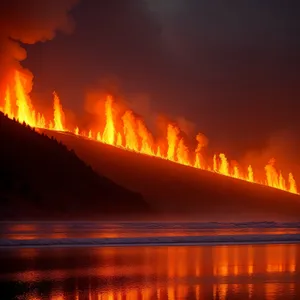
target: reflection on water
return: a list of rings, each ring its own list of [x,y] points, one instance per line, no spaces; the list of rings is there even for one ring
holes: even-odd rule
[[[77,248],[29,249],[0,250],[0,299],[23,299],[38,300],[42,299],[63,300],[71,299],[108,300],[155,299],[159,300],[186,299],[265,299],[269,300],[282,299],[300,299],[299,253],[300,245],[233,245],[231,246],[131,247]]]
[[[43,238],[75,238],[79,237],[92,238],[120,238],[129,237],[182,236],[194,236],[223,235],[276,234],[280,235],[285,234],[300,234],[300,223],[295,223],[294,226],[290,224],[286,227],[281,227],[277,224],[270,223],[269,228],[267,223],[262,227],[251,227],[251,224],[246,224],[248,226],[237,226],[237,223],[224,225],[223,223],[208,223],[203,228],[203,224],[199,223],[157,223],[153,224],[149,223],[118,223],[84,222],[80,223],[56,222],[2,223],[0,225],[0,238],[4,238],[16,240],[29,240]],[[255,222],[253,224],[257,226]]]

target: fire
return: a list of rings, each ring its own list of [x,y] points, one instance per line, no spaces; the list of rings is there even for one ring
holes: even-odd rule
[[[249,165],[248,168],[248,175],[247,180],[250,182],[254,182],[254,177],[253,170],[251,165]]]
[[[53,93],[54,99],[54,130],[63,131],[65,130],[64,125],[64,113],[62,107],[61,103],[60,105],[60,100],[56,92]]]
[[[5,111],[9,118],[13,118],[11,103],[10,91],[7,87],[5,98],[5,102],[4,111]]]
[[[237,165],[236,164],[233,168],[233,177],[235,178],[239,178],[240,177],[239,173],[239,169]]]
[[[18,72],[16,72],[15,77],[15,88],[16,104],[18,108],[17,114],[17,118],[20,122],[24,122],[28,124],[33,127],[36,126],[35,115],[35,110],[33,110],[30,100],[28,96],[25,91],[26,82],[26,78],[23,76]]]
[[[229,172],[229,164],[225,155],[226,154],[221,153],[220,155],[219,153],[219,157],[221,162],[219,168],[219,173],[223,174],[224,175],[228,176],[230,175]]]
[[[108,96],[105,105],[105,109],[106,123],[102,138],[102,140],[103,142],[108,144],[113,145],[115,144],[115,127],[113,115],[113,107],[112,109],[113,100],[111,96]]]
[[[101,141],[101,136],[100,132],[97,132],[96,140],[99,141]]]
[[[32,127],[42,128],[56,130],[64,131],[64,114],[62,106],[59,99],[58,95],[54,92],[54,102],[53,106],[54,110],[54,116],[53,120],[50,119],[47,126],[46,120],[44,115],[36,111],[31,103],[30,98],[26,91],[27,83],[28,85],[26,75],[16,71],[14,77],[13,84],[8,86],[5,93],[3,113],[12,119],[14,118],[20,122],[24,122]]]
[[[175,154],[178,141],[179,128],[178,127],[171,124],[169,124],[167,128],[167,140],[168,144],[167,159],[172,161],[176,161]]]
[[[257,184],[262,184],[274,188],[283,190],[291,193],[298,194],[296,182],[291,172],[288,177],[286,181],[281,171],[277,171],[275,167],[275,160],[271,159],[265,167],[265,180],[256,178],[255,173],[250,164],[243,173],[243,168],[235,162],[231,164],[224,153],[214,154],[212,158],[208,159],[204,159],[203,148],[208,144],[206,139],[200,132],[196,137],[197,145],[194,151],[190,151],[179,127],[175,124],[169,123],[166,128],[164,141],[156,141],[142,119],[136,116],[132,110],[126,110],[121,116],[115,109],[115,103],[112,96],[108,95],[105,102],[105,125],[103,130],[96,128],[80,130],[78,126],[70,128],[66,122],[65,116],[61,102],[56,92],[53,93],[53,117],[48,119],[42,113],[36,112],[26,91],[27,81],[25,75],[19,72],[15,72],[13,82],[8,85],[3,100],[3,104],[0,108],[10,119],[14,118],[20,122],[24,122],[32,127],[44,128],[49,130],[66,131],[72,132],[76,135],[131,151],[164,159],[180,164],[212,172]]]
[[[140,148],[141,153],[150,155],[154,155],[153,148],[152,150],[153,141],[153,137],[142,120],[138,119],[137,122],[137,131],[139,136],[141,140],[141,150]]]
[[[187,146],[185,144],[183,138],[181,138],[178,143],[177,150],[177,161],[179,164],[188,165],[188,166],[190,165],[189,158],[189,150]]]
[[[289,178],[288,176],[290,186],[289,188],[289,192],[297,194],[295,193],[297,193],[297,189],[296,182],[292,174],[293,173],[289,173]]]
[[[124,126],[124,133],[126,146],[129,150],[133,150],[137,152],[139,151],[138,134],[137,136],[136,122],[133,112],[128,110],[128,111],[125,112],[122,118]]]

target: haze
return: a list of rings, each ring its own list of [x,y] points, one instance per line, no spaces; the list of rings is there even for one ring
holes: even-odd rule
[[[209,137],[211,147],[233,155],[237,159],[246,155],[253,149],[259,151],[272,148],[271,154],[284,161],[283,154],[288,152],[289,159],[296,155],[298,147],[294,143],[299,127],[298,113],[299,107],[298,101],[300,94],[298,85],[300,58],[299,53],[299,40],[300,26],[297,13],[300,7],[298,1],[234,1],[229,4],[222,1],[163,1],[121,1],[105,1],[83,0],[71,11],[76,25],[74,32],[69,35],[58,34],[57,38],[49,42],[36,44],[28,47],[28,58],[23,64],[33,72],[35,79],[33,97],[47,98],[55,88],[59,93],[64,106],[76,112],[82,111],[85,96],[88,89],[99,86],[117,91],[132,102],[136,111],[148,116],[158,113],[163,113],[174,119],[179,119],[188,124],[189,128],[199,130]]]

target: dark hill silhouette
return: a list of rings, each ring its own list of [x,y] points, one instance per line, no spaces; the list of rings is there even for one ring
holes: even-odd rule
[[[70,134],[64,134],[49,132],[70,147],[74,148],[81,159],[92,165],[95,170],[101,171],[104,175],[125,187],[140,192],[148,203],[154,206],[166,216],[189,218],[194,217],[198,220],[221,219],[242,220],[246,218],[251,220],[260,219],[268,219],[281,216],[296,219],[300,218],[300,196],[263,186],[246,182],[205,171],[195,169],[156,158],[138,154],[86,139]]]
[[[0,172],[0,219],[16,218],[20,219],[37,218],[43,219],[64,218],[85,218],[128,215],[149,211],[149,207],[140,194],[132,192],[95,173],[91,167],[78,158],[73,150],[68,151],[67,147],[53,137],[38,133],[28,126],[9,119],[0,112],[0,155],[1,159]]]

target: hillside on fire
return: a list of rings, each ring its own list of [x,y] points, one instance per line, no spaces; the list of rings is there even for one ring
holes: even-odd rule
[[[28,219],[33,218],[37,219],[72,218],[89,218],[113,215],[131,214],[142,213],[150,209],[140,194],[132,192],[95,173],[91,167],[78,158],[73,150],[68,150],[66,146],[52,137],[39,133],[27,125],[11,120],[0,112],[0,155],[1,159],[0,174],[0,219],[7,219],[15,218],[20,219]]]
[[[106,176],[124,187],[140,192],[148,203],[168,219],[172,218],[202,220],[218,220],[222,219],[243,220],[248,219],[255,220],[256,218],[266,220],[278,217],[298,219],[300,215],[300,196],[262,185],[248,182],[222,175],[174,163],[167,160],[136,153],[77,136],[73,134],[63,134],[52,131],[45,131],[75,150],[79,157]]]

